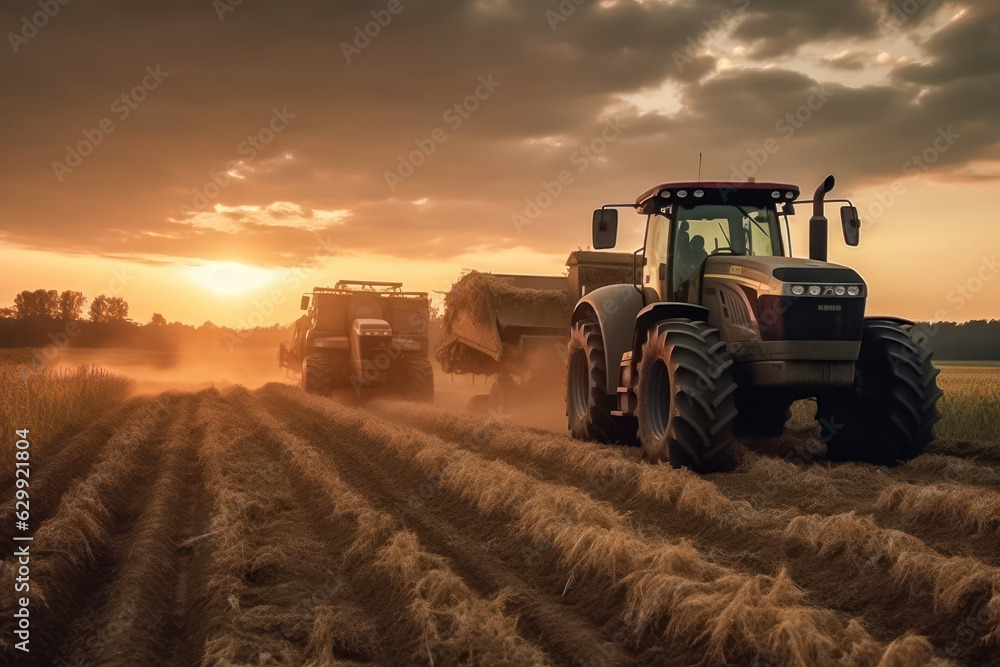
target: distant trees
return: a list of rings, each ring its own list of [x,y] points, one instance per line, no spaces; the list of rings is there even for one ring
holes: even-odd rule
[[[166,318],[160,313],[153,313],[151,318],[149,324],[153,326],[166,326],[167,322]]]
[[[109,297],[102,294],[96,297],[91,304],[89,313],[91,321],[100,323],[123,322],[128,322],[128,313],[129,307],[126,301],[120,297]]]
[[[86,299],[84,295],[78,291],[67,290],[60,293],[58,301],[59,319],[66,321],[81,319]]]
[[[0,317],[13,317],[18,319],[37,318],[57,319],[67,321],[81,319],[86,299],[80,291],[67,290],[60,293],[56,290],[48,290],[40,289],[35,291],[25,290],[16,295],[13,308],[0,309]]]
[[[55,290],[46,290],[40,289],[33,291],[24,290],[15,297],[14,306],[17,319],[23,319],[33,317],[41,317],[55,319],[59,312],[59,293]]]

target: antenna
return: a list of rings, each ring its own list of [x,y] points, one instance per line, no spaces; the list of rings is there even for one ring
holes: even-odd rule
[[[698,178],[699,183],[701,179],[702,165],[702,154],[703,153],[699,152],[699,159]]]

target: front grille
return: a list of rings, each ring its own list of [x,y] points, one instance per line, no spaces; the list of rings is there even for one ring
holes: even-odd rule
[[[766,295],[759,298],[759,324],[763,341],[791,340],[857,341],[861,340],[865,306],[865,298],[843,298],[801,297]]]

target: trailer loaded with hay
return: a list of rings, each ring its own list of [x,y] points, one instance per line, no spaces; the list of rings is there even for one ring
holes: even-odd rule
[[[445,310],[441,337],[435,353],[445,373],[486,375],[494,378],[489,395],[474,396],[469,402],[469,410],[484,411],[488,408],[499,410],[530,399],[533,393],[543,389],[536,379],[549,376],[562,377],[565,373],[565,353],[569,335],[573,307],[581,297],[602,286],[616,284],[632,284],[637,270],[632,253],[577,251],[570,254],[566,263],[568,270],[565,276],[539,276],[469,272],[456,282],[445,298]]]

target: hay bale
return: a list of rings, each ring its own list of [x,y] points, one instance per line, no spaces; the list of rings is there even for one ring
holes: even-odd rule
[[[525,286],[543,284],[558,285],[562,279],[541,277],[497,275],[472,271],[460,278],[446,296],[441,340],[435,353],[445,372],[492,374],[502,371],[501,359],[503,352],[502,332],[510,327],[543,329],[568,328],[574,303],[567,280],[563,289],[541,289]]]

